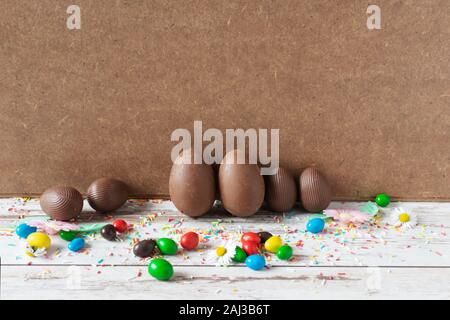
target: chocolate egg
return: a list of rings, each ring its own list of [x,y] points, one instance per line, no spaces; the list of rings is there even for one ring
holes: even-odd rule
[[[169,191],[171,200],[179,211],[191,217],[198,217],[208,212],[213,207],[216,196],[216,184],[214,176],[214,171],[211,165],[203,164],[195,164],[191,161],[192,157],[190,150],[185,150],[175,161],[171,169],[169,181]]]
[[[117,234],[116,230],[112,224],[106,224],[108,225],[103,226],[101,230],[101,233],[102,237],[109,241],[113,241],[117,239]]]
[[[288,170],[280,167],[277,173],[273,175],[265,176],[266,198],[267,203],[270,209],[274,211],[280,212],[284,212],[288,211],[294,207],[297,197],[297,190],[296,183],[294,178]]]
[[[156,241],[151,239],[146,239],[148,240],[144,240],[140,241],[133,246],[133,253],[137,256],[143,258],[149,257],[153,255],[155,247],[156,247]]]
[[[46,190],[40,197],[40,205],[43,211],[53,219],[65,221],[70,220],[78,216],[82,210],[83,204],[83,198],[81,194],[75,189],[71,187],[65,186],[58,186]]]
[[[127,201],[128,197],[128,192],[126,184],[122,181],[110,178],[101,178],[94,181],[89,187],[87,193],[87,199],[92,208],[100,212],[106,212],[115,210],[119,208]]]
[[[301,202],[303,206],[307,211],[312,212],[319,212],[327,208],[331,201],[331,189],[326,179],[316,168],[311,167],[305,169],[302,173],[300,177],[300,194]]]
[[[225,209],[235,216],[245,217],[255,214],[261,206],[264,200],[265,187],[263,178],[260,173],[260,168],[255,164],[238,164],[237,161],[240,157],[244,158],[245,154],[238,150],[233,150],[226,154],[222,161],[219,170],[219,188],[222,203]]]
[[[261,244],[264,244],[269,238],[273,236],[271,233],[264,231],[260,232],[259,231],[258,236],[259,236],[261,240]]]

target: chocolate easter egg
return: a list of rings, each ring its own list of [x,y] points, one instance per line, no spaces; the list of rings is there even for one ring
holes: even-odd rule
[[[75,189],[71,187],[65,186],[59,186],[48,189],[41,195],[40,200],[40,205],[43,211],[53,219],[65,221],[70,220],[78,216],[82,210],[83,204],[83,199],[81,194]]]
[[[305,169],[302,173],[300,177],[300,194],[301,202],[303,206],[307,211],[312,212],[319,212],[327,208],[331,201],[331,196],[332,196],[330,187],[326,179],[316,168],[311,167]]]
[[[151,239],[146,239],[148,240],[144,240],[140,241],[133,246],[133,253],[137,256],[143,258],[149,257],[153,255],[155,247],[156,247],[156,241]]]
[[[127,201],[128,197],[128,192],[127,187],[125,183],[119,180],[111,178],[101,178],[94,181],[89,187],[87,193],[87,197],[88,201],[92,208],[100,212],[106,212],[115,210],[119,208]]]
[[[266,198],[267,203],[270,209],[277,212],[284,212],[288,211],[293,208],[297,199],[297,189],[295,180],[291,173],[287,169],[280,167],[277,173],[273,175],[269,175],[265,176]]]
[[[205,164],[194,164],[192,155],[190,150],[185,150],[174,162],[170,173],[169,184],[169,191],[171,200],[179,211],[191,217],[198,217],[208,212],[213,207],[216,196],[216,183],[212,166]]]
[[[235,216],[245,217],[255,214],[261,206],[264,200],[265,187],[263,178],[260,173],[260,168],[255,164],[242,163],[237,159],[244,159],[245,154],[238,150],[233,150],[226,154],[221,163],[219,170],[219,189],[222,203],[225,209]]]
[[[258,234],[259,238],[260,236],[261,244],[265,244],[265,243],[269,238],[273,236],[271,233],[264,231],[260,232]]]

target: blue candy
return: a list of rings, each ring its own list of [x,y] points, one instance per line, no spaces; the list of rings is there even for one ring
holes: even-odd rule
[[[84,248],[85,246],[85,242],[83,238],[76,238],[74,239],[68,243],[68,249],[74,252],[76,252]]]
[[[38,228],[30,226],[25,223],[22,224],[18,225],[16,228],[16,234],[21,238],[26,238],[32,233],[36,232]]]
[[[309,220],[306,227],[307,231],[308,231],[315,234],[320,232],[324,229],[325,223],[323,219],[319,218],[314,218],[310,220]]]
[[[260,255],[254,254],[256,255],[251,255],[246,258],[245,263],[247,267],[253,270],[260,270],[264,268],[266,263],[265,258],[261,255]]]

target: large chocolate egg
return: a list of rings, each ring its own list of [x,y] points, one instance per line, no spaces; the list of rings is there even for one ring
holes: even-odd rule
[[[305,209],[310,212],[319,212],[327,208],[331,201],[331,189],[326,179],[316,168],[311,167],[305,169],[302,173],[300,177],[300,196],[302,204]]]
[[[255,214],[261,206],[264,200],[265,189],[264,180],[260,173],[260,168],[255,164],[238,163],[238,158],[244,158],[245,154],[238,150],[233,150],[226,154],[222,161],[219,170],[219,187],[222,204],[227,211],[236,216],[245,217]]]
[[[111,178],[101,178],[94,181],[89,187],[87,193],[87,197],[88,201],[92,208],[100,212],[106,212],[115,210],[119,208],[127,201],[128,197],[128,192],[127,187],[125,183],[119,180]]]
[[[53,219],[56,220],[68,221],[78,216],[82,210],[83,204],[83,198],[79,191],[71,187],[65,186],[58,186],[46,190],[40,197],[40,205],[43,211]]]
[[[284,212],[288,211],[294,207],[297,197],[297,188],[295,180],[291,173],[287,169],[280,167],[277,173],[273,175],[269,175],[265,176],[266,198],[267,203],[270,209],[274,211],[280,212]]]
[[[208,212],[213,207],[216,196],[216,185],[213,167],[204,163],[200,164],[194,164],[192,155],[190,150],[185,150],[175,161],[171,169],[169,181],[169,191],[171,200],[179,211],[191,217],[198,217]]]

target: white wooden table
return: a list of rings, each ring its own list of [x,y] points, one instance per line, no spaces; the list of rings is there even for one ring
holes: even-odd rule
[[[303,232],[309,215],[297,211],[284,214],[275,214],[263,211],[250,218],[237,218],[220,211],[195,220],[179,213],[169,201],[130,201],[116,215],[135,225],[134,229],[119,242],[109,242],[97,235],[88,236],[86,251],[79,253],[70,252],[65,241],[56,236],[52,237],[52,246],[47,257],[29,258],[22,249],[23,242],[11,230],[15,225],[28,219],[40,219],[44,216],[37,199],[0,198],[1,299],[327,299],[396,299],[450,299],[450,203],[392,203],[386,211],[401,206],[418,214],[419,226],[411,230],[400,230],[389,225],[382,219],[373,224],[358,228],[344,228],[331,224],[321,236]],[[268,259],[269,268],[261,271],[253,271],[238,263],[228,267],[217,267],[207,259],[208,253],[221,243],[223,238],[236,235],[241,231],[262,231],[262,229],[281,236],[284,241],[294,247],[294,260],[286,262],[273,257]],[[193,230],[199,233],[205,238],[196,252],[181,251],[175,256],[165,257],[174,265],[175,275],[169,282],[159,282],[147,274],[148,261],[137,258],[132,253],[132,238],[149,238],[170,237],[178,241],[182,233]],[[80,223],[93,222],[107,222],[111,217],[93,214],[87,203]],[[362,204],[334,202],[330,208],[356,208]]]

